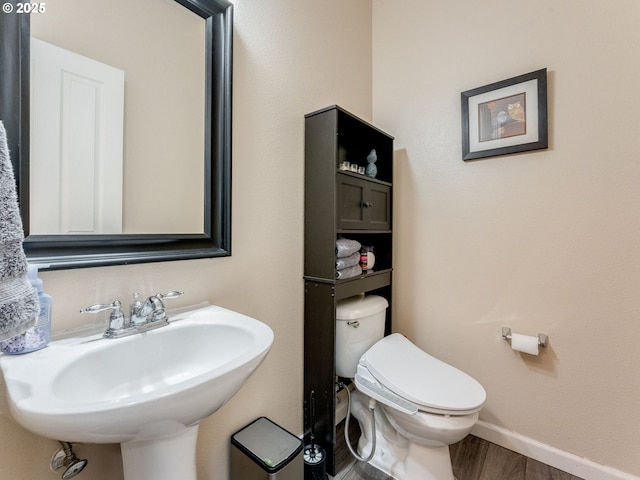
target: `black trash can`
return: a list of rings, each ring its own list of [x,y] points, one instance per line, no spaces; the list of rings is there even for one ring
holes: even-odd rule
[[[302,440],[265,417],[260,417],[234,434],[231,438],[231,480],[300,480],[304,478],[304,464],[302,454]]]

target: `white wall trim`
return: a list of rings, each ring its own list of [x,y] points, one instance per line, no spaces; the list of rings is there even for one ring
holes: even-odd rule
[[[483,421],[478,421],[471,433],[478,437],[538,461],[586,480],[640,480],[639,477],[599,464],[587,459],[537,441],[522,435]]]

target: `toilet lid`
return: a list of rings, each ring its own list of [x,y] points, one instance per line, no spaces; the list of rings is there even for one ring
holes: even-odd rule
[[[461,415],[473,413],[479,410],[486,400],[486,393],[483,387],[469,375],[429,355],[400,334],[392,334],[377,342],[362,356],[360,361],[380,383],[393,392],[422,407],[421,409]]]

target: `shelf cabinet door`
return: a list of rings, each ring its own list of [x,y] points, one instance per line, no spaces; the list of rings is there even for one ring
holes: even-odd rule
[[[366,214],[365,216],[368,220],[368,228],[379,230],[391,230],[391,190],[389,186],[375,184],[371,184],[366,194],[365,207]]]
[[[338,229],[371,230],[389,230],[391,226],[391,190],[389,186],[373,182],[360,178],[340,175],[338,179],[337,191]]]

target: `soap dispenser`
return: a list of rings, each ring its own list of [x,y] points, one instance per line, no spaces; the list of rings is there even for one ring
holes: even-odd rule
[[[0,350],[6,354],[18,354],[29,353],[44,348],[49,344],[51,337],[51,315],[52,297],[43,292],[43,282],[38,276],[38,265],[28,265],[28,277],[32,287],[37,290],[40,309],[36,324],[21,334],[15,336],[0,342]]]

